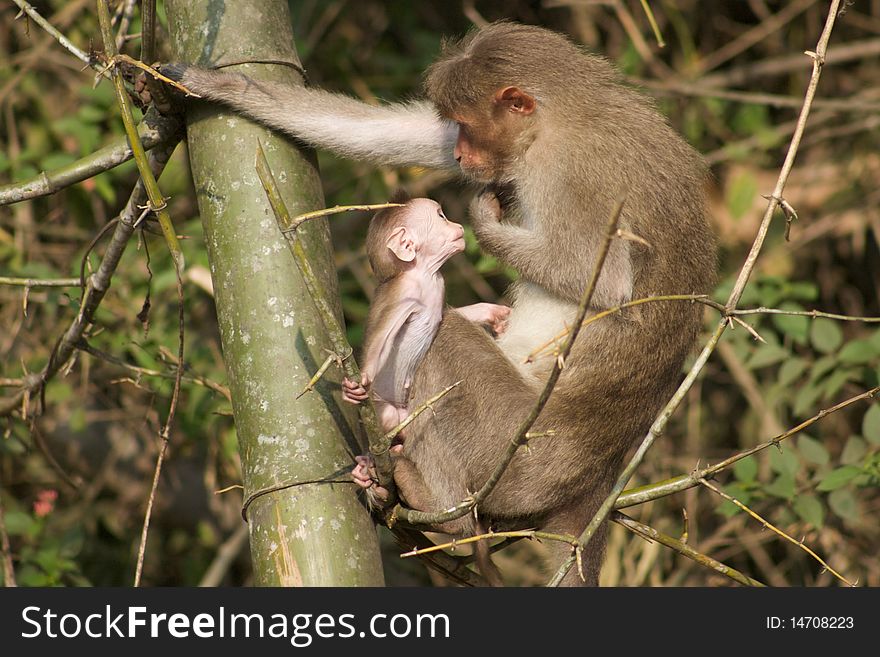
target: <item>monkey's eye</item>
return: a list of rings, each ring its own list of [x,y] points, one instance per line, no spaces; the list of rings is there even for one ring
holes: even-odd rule
[[[441,218],[445,220],[446,218],[442,210],[438,208],[438,214]]]

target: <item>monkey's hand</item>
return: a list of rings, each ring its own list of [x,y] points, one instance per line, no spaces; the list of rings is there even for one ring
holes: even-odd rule
[[[389,493],[387,489],[379,485],[374,463],[372,457],[368,455],[355,456],[356,465],[351,474],[353,479],[356,484],[366,491],[368,504],[372,508],[382,508],[389,499]]]
[[[507,329],[507,320],[511,311],[509,307],[497,304],[485,303],[479,303],[455,309],[467,319],[474,322],[488,326],[493,333],[497,336],[502,334]]]
[[[359,383],[351,380],[345,377],[342,384],[342,396],[345,401],[354,404],[361,404],[369,398],[368,388],[371,382],[366,375],[362,375],[362,381]]]
[[[478,237],[483,233],[490,231],[502,221],[503,213],[500,199],[492,189],[486,188],[475,197],[470,206],[470,211],[473,227]]]

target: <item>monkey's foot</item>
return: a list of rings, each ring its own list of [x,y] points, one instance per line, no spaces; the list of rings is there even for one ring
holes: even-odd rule
[[[361,383],[350,380],[346,377],[343,381],[342,386],[342,396],[344,401],[354,404],[361,404],[369,398],[369,394],[366,388]]]

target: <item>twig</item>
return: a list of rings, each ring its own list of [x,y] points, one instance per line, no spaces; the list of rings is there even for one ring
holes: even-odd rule
[[[334,362],[341,366],[343,358],[334,353],[331,353],[306,385],[301,392],[296,395],[295,399],[299,399],[306,394],[312,391],[327,370]]]
[[[628,308],[638,306],[647,303],[665,301],[677,301],[708,302],[708,306],[713,304],[707,295],[671,295],[647,297],[638,299],[604,310],[584,319],[581,325],[582,329],[594,322]],[[535,348],[526,358],[524,362],[529,363],[542,356],[542,352],[557,344],[570,333],[567,327],[551,339]]]
[[[487,586],[487,582],[481,575],[466,567],[468,560],[455,557],[441,551],[437,551],[429,554],[424,554],[419,557],[427,567],[431,568],[453,581],[464,585],[481,587]],[[392,533],[402,549],[413,549],[429,547],[434,544],[420,532],[397,525],[391,528]]]
[[[608,220],[604,234],[588,284],[581,298],[573,327],[552,369],[545,385],[529,414],[521,424],[512,438],[506,451],[488,479],[474,495],[445,511],[428,513],[404,508],[397,504],[392,514],[413,525],[434,525],[462,517],[478,506],[490,494],[521,446],[528,442],[529,431],[538,418],[550,397],[561,374],[563,366],[579,334],[612,241],[615,236],[618,220],[623,208],[623,200],[617,202]]]
[[[429,409],[433,409],[433,405],[453,389],[462,383],[462,381],[457,381],[431,397],[412,411],[402,422],[389,431],[384,436],[384,440],[390,444],[397,435],[401,432],[419,416],[425,411]]]
[[[2,557],[2,562],[4,581],[4,587],[17,587],[14,568],[12,561],[11,547],[5,523],[5,514],[2,502],[2,495],[0,495],[0,557]]]
[[[641,298],[607,309],[585,319],[582,325],[584,327],[607,316],[618,313],[625,309],[647,303],[669,301],[687,301],[700,303],[716,310],[725,318],[735,318],[742,315],[769,314],[801,316],[816,318],[825,318],[844,321],[871,323],[880,323],[880,317],[843,315],[821,311],[815,309],[802,311],[762,307],[746,309],[736,309],[728,310],[726,306],[715,301],[704,295],[664,295]],[[554,337],[535,348],[526,358],[524,362],[528,363],[545,356],[553,355],[554,351],[548,351],[568,334],[567,327]],[[764,341],[750,326],[743,324],[748,331],[759,341]]]
[[[772,446],[777,446],[784,440],[804,430],[827,416],[854,404],[859,401],[873,399],[880,391],[880,385],[821,411],[809,419],[761,444],[733,455],[714,465],[683,475],[660,482],[624,491],[617,500],[615,508],[620,509],[655,500],[699,485],[701,479],[708,479],[737,462]]]
[[[135,5],[138,0],[124,0],[117,11],[117,16],[119,16],[119,25],[115,42],[117,51],[122,49],[127,40],[128,32]]]
[[[131,159],[133,155],[126,137],[121,137],[111,144],[77,161],[48,172],[43,172],[29,179],[0,186],[0,206],[48,195],[109,170]],[[179,118],[161,116],[155,110],[150,109],[138,127],[138,132],[145,149],[149,150],[160,144],[165,143],[179,132],[181,125]]]
[[[449,542],[434,545],[426,548],[416,549],[400,554],[401,558],[405,558],[427,554],[448,549],[454,550],[457,546],[500,538],[508,539],[513,538],[519,539],[523,538],[563,542],[577,549],[577,538],[570,535],[545,532],[534,530],[517,530],[513,531],[491,532],[461,539],[455,539]]]
[[[700,84],[677,81],[659,81],[642,78],[628,78],[632,83],[662,95],[674,94],[686,96],[723,99],[743,103],[765,105],[772,107],[801,108],[803,101],[793,96],[732,90],[724,88],[710,87]],[[880,103],[855,97],[838,99],[822,99],[814,101],[813,107],[827,111],[862,113],[880,111]]]
[[[271,206],[280,230],[284,236],[293,255],[294,259],[326,330],[333,350],[337,354],[350,352],[351,348],[320,281],[314,272],[300,240],[292,233],[287,231],[293,221],[281,196],[265,155],[262,145],[258,144],[256,156],[256,170]],[[388,490],[393,499],[395,488],[393,478],[393,465],[389,451],[391,442],[384,439],[372,402],[358,405],[359,416],[367,435],[371,453],[375,462],[380,485]],[[360,381],[360,371],[354,358],[348,358],[343,361],[343,369],[349,380]]]
[[[736,316],[760,314],[772,314],[781,315],[802,316],[814,318],[825,318],[842,321],[846,321],[870,323],[876,323],[880,322],[880,317],[842,315],[815,310],[800,311],[761,307],[750,309],[734,309],[726,313],[731,316]]]
[[[781,198],[796,155],[816,91],[827,46],[841,0],[832,0],[823,31],[819,39],[815,53],[807,53],[813,60],[813,70],[795,131],[773,193],[750,252],[742,268],[725,307],[728,313],[736,308],[764,242],[777,203],[776,199]],[[688,392],[716,346],[729,321],[723,317],[682,383],[658,416],[632,458],[622,472],[609,494],[581,534],[580,543],[583,548],[587,545],[598,528],[607,518],[624,487],[644,458],[647,451],[664,430],[670,418]],[[574,563],[574,557],[569,557],[559,567],[550,582],[550,586],[557,586]]]
[[[39,279],[11,277],[0,276],[0,285],[18,286],[27,288],[40,287],[79,287],[81,284],[81,280],[76,278],[60,279]]]
[[[693,549],[682,540],[676,539],[617,511],[611,514],[610,519],[650,542],[655,541],[672,549],[682,555],[745,586],[758,587],[764,587],[764,584],[744,574],[737,570]]]
[[[144,71],[153,78],[161,81],[177,89],[189,97],[196,98],[201,98],[201,96],[178,82],[164,75],[153,67],[124,54],[118,54],[113,57],[114,64],[122,62],[140,69]]]
[[[729,501],[778,535],[797,546],[806,552],[822,565],[824,570],[826,570],[850,587],[856,586],[840,574],[829,565],[801,541],[794,539],[782,530],[778,528],[745,505],[733,497],[711,484],[705,479],[701,479],[699,483],[708,488],[720,496]]]
[[[164,372],[134,365],[108,353],[98,349],[82,339],[75,345],[77,349],[83,351],[100,359],[126,369],[140,376],[156,377],[167,379],[176,379],[176,373]],[[231,391],[225,386],[201,375],[183,376],[181,382],[200,385],[218,393],[231,402]],[[189,369],[184,364],[184,370]]]
[[[167,418],[160,432],[161,445],[157,457],[152,485],[146,508],[134,578],[134,586],[138,587],[140,583],[151,516],[170,432],[179,398],[184,358],[184,335],[185,331],[182,272],[185,265],[184,260],[165,199],[160,190],[138,135],[124,82],[118,68],[113,66],[111,73],[124,126],[149,202],[150,208],[157,217],[174,265],[177,287],[178,315],[178,363]],[[117,54],[106,0],[98,0],[97,5],[104,47],[109,60],[114,61]]]
[[[645,13],[652,29],[659,48],[664,48],[666,44],[661,33],[652,10],[647,0],[640,0],[643,10]]]
[[[85,64],[100,72],[101,68],[96,61],[76,46],[44,18],[27,2],[23,0],[12,0],[20,9],[20,10],[51,36],[63,47]],[[105,77],[110,77],[105,71],[101,73]]]
[[[398,203],[384,203],[380,204],[337,206],[305,213],[297,216],[292,219],[289,226],[281,230],[285,235],[295,232],[300,225],[307,221],[345,212],[364,211],[372,211],[395,207],[400,207],[404,204]]]

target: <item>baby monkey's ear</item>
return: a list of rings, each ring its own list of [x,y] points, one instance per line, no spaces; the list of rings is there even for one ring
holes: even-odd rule
[[[414,260],[416,255],[416,248],[415,243],[405,226],[399,226],[390,233],[385,245],[390,249],[399,260],[403,262],[410,262]]]

